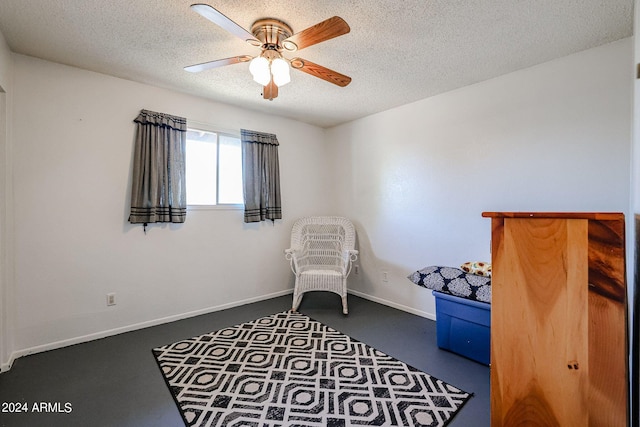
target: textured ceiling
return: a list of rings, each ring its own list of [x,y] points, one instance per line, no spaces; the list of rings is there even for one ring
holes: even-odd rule
[[[260,86],[251,80],[247,62],[192,74],[183,70],[184,66],[243,54],[256,55],[259,51],[189,9],[191,0],[0,0],[0,29],[12,51],[122,78],[177,90],[254,110],[292,118],[323,127],[328,127],[610,42],[632,35],[632,0],[291,0],[275,1],[253,0],[203,0],[247,30],[258,18],[271,17],[287,22],[295,33],[335,15],[342,17],[351,27],[350,33],[299,51],[295,55],[352,77],[352,83],[344,89],[292,69],[292,82],[280,89],[278,98],[272,101],[262,100]]]

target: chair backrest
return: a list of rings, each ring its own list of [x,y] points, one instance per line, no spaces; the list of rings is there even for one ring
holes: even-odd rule
[[[302,252],[306,266],[341,266],[345,263],[344,252],[355,248],[355,229],[352,223],[346,218],[333,216],[303,217],[294,223],[291,236],[291,248]]]

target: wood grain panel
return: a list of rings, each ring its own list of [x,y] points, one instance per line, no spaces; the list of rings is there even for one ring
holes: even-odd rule
[[[492,218],[492,254],[493,270],[491,360],[491,410],[492,426],[563,426],[623,427],[628,425],[628,389],[629,385],[624,215],[616,213],[560,213],[484,212],[482,216]]]
[[[346,22],[341,18],[337,16],[334,16],[302,31],[290,37],[283,42],[284,48],[290,51],[299,50],[330,39],[346,34],[350,32],[350,28]]]
[[[500,310],[496,310],[495,307],[502,307],[505,303],[505,299],[503,293],[494,291],[496,289],[505,289],[507,285],[504,279],[504,275],[503,271],[506,267],[504,253],[504,219],[500,217],[492,219],[491,225],[492,229],[491,251],[492,255],[492,295],[490,357],[490,379],[491,391],[490,409],[493,427],[502,427],[502,423],[503,403],[500,397],[502,393],[501,369],[496,369],[508,348],[505,348],[504,341],[495,337],[502,337],[506,334],[503,332],[504,312]],[[500,414],[500,416],[495,416],[492,414]]]
[[[627,426],[628,390],[627,346],[626,341],[626,310],[617,303],[594,292],[589,292],[589,362],[590,366],[589,389],[589,426],[600,426],[604,427]]]
[[[337,85],[343,87],[347,86],[351,81],[351,77],[345,75],[317,64],[305,59],[299,58],[293,58],[291,61],[292,67],[308,74],[322,79],[326,81]]]
[[[551,426],[588,425],[588,377],[589,373],[588,354],[587,287],[579,285],[586,283],[588,275],[586,260],[588,247],[588,223],[583,220],[505,218],[503,224],[504,238],[497,248],[499,253],[494,254],[492,316],[492,426],[530,425],[535,426]]]
[[[628,355],[627,334],[626,284],[624,234],[624,221],[589,221],[589,352],[590,374],[590,426],[625,426],[627,418]]]
[[[589,271],[589,281],[590,291],[598,293],[621,304],[626,302],[626,274],[625,270],[624,221],[609,221],[591,220],[589,224],[589,251],[588,255]]]

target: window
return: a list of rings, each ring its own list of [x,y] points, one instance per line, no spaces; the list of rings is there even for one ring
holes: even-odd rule
[[[187,205],[194,206],[229,205],[243,204],[242,167],[242,158],[240,138],[227,134],[222,133],[190,128],[187,133],[186,152],[186,187]]]

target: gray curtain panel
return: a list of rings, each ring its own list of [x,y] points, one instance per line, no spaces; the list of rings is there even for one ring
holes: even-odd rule
[[[187,122],[185,118],[145,110],[141,110],[139,116],[134,120],[136,127],[130,215],[129,222],[136,224],[143,224],[159,222],[184,223],[186,216],[186,201],[185,168]]]
[[[244,213],[244,222],[248,223],[269,220],[282,219],[282,213],[279,171],[278,148],[279,144],[276,135],[263,133],[242,129],[241,133],[243,168],[244,198],[245,202]]]

